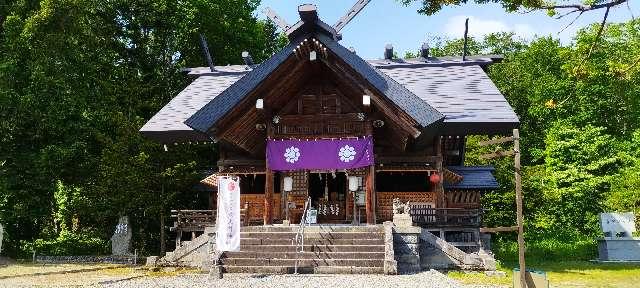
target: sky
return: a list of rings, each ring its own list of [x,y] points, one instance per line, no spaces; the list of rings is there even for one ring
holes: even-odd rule
[[[562,31],[573,19],[571,15],[559,20],[548,16],[543,10],[527,13],[508,13],[498,4],[469,4],[447,7],[431,17],[417,14],[419,0],[409,7],[400,4],[397,0],[372,0],[342,31],[343,39],[340,43],[346,47],[353,47],[359,55],[366,59],[375,59],[382,58],[385,45],[391,43],[400,56],[407,51],[418,51],[420,44],[436,37],[461,38],[464,32],[464,20],[469,17],[469,35],[477,37],[494,32],[509,31],[529,41],[537,36],[552,36],[559,39],[564,43],[570,43],[578,30],[592,23],[601,22],[604,11],[593,11],[585,13],[572,25]],[[299,20],[297,9],[299,4],[313,4],[317,6],[320,19],[333,26],[349,9],[357,0],[263,0],[257,14],[258,18],[267,18],[262,11],[266,6],[271,8],[292,25]],[[632,16],[640,17],[640,0],[629,0],[629,8],[625,5],[612,9],[609,14],[609,22],[622,22],[630,20]],[[581,3],[576,0],[571,2]]]

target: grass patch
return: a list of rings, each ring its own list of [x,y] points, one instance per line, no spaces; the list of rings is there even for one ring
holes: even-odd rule
[[[564,241],[553,239],[543,239],[539,240],[526,242],[526,260],[543,263],[561,260],[564,261],[587,261],[597,258],[597,245],[594,239],[579,239],[571,241]],[[493,250],[496,255],[496,259],[506,263],[516,263],[518,260],[518,246],[516,241],[497,242]]]
[[[527,243],[526,258],[526,267],[529,269],[545,271],[550,282],[550,287],[599,287],[606,288],[610,287],[623,288],[640,287],[640,264],[610,263],[597,263],[588,261],[596,258],[596,243],[592,240],[585,239],[565,242],[554,240],[547,240],[531,241]],[[479,284],[511,287],[513,275],[513,268],[518,267],[517,256],[517,242],[503,242],[496,245],[494,250],[499,263],[498,270],[503,271],[508,275],[504,277],[495,277],[487,276],[483,273],[449,272],[449,276],[465,284]]]
[[[526,266],[532,269],[545,271],[550,282],[550,287],[568,287],[623,288],[640,287],[640,265],[619,263],[612,264],[606,263],[594,263],[587,261],[556,261],[558,262],[531,263]],[[497,285],[510,287],[512,283],[512,269],[517,266],[517,263],[509,263],[501,265],[498,269],[507,273],[507,277],[495,277],[487,276],[483,273],[449,272],[449,276],[465,284]]]
[[[484,272],[472,272],[452,271],[447,274],[450,277],[459,281],[464,284],[477,284],[481,285],[504,286],[510,286],[512,282],[512,272],[508,269],[499,268],[498,270],[503,271],[507,273],[507,277],[489,276],[485,275]]]
[[[35,275],[45,273],[58,273],[62,274],[80,270],[94,269],[98,270],[107,269],[119,269],[117,264],[28,264],[12,264],[0,268],[0,277],[11,277]]]

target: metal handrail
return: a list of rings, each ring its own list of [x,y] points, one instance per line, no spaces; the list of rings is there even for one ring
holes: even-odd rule
[[[296,254],[294,270],[294,274],[298,274],[299,253],[304,252],[304,229],[306,225],[306,218],[307,212],[310,206],[311,199],[309,196],[305,203],[303,211],[301,218],[295,238],[296,250]]]

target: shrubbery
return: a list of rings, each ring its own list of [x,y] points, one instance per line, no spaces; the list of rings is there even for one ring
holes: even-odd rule
[[[563,241],[555,239],[542,239],[529,241],[525,242],[527,262],[535,264],[550,261],[587,261],[597,258],[597,246],[594,239],[588,238],[584,238],[571,241]],[[509,263],[518,263],[518,246],[516,241],[510,240],[497,243],[492,247],[497,259]]]
[[[105,255],[109,254],[109,242],[103,239],[89,235],[66,232],[62,232],[57,238],[49,240],[41,239],[37,239],[32,242],[21,241],[20,250],[21,258],[29,258],[35,249],[36,255],[59,256],[69,256],[92,255]]]

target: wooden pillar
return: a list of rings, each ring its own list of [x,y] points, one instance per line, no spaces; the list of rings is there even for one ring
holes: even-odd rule
[[[435,167],[439,176],[439,180],[437,184],[436,182],[434,191],[436,192],[436,208],[445,208],[446,204],[443,185],[444,176],[443,173],[443,164],[442,149],[442,145],[441,136],[437,136],[435,144],[436,156],[437,154],[436,160]]]
[[[273,171],[269,168],[267,162],[266,173],[265,191],[264,204],[264,211],[263,215],[264,225],[273,225],[273,208],[274,180],[274,176]]]
[[[366,203],[365,201],[366,216],[367,224],[371,225],[375,225],[374,195],[375,187],[374,188],[375,170],[375,165],[370,165],[366,175],[365,189],[366,197],[365,195]]]
[[[366,201],[365,202],[366,216],[367,224],[372,225],[376,225],[375,204],[375,163],[373,163],[368,169],[366,173],[365,192],[366,196],[365,197]],[[373,126],[370,118],[365,125],[365,133],[369,136],[373,136]],[[371,93],[367,95],[372,95]]]
[[[273,205],[274,183],[274,172],[270,169],[268,155],[265,155],[265,191],[264,204],[263,219],[264,225],[273,225]],[[265,122],[267,126],[267,140],[273,138],[273,130],[271,118],[271,110],[269,107],[265,107],[264,112],[264,116]]]
[[[523,201],[521,177],[520,148],[519,129],[513,129],[514,149],[515,186],[516,194],[517,217],[518,233],[518,237],[520,278],[521,287],[526,288],[527,286],[526,280],[525,255],[525,249],[523,225]]]

